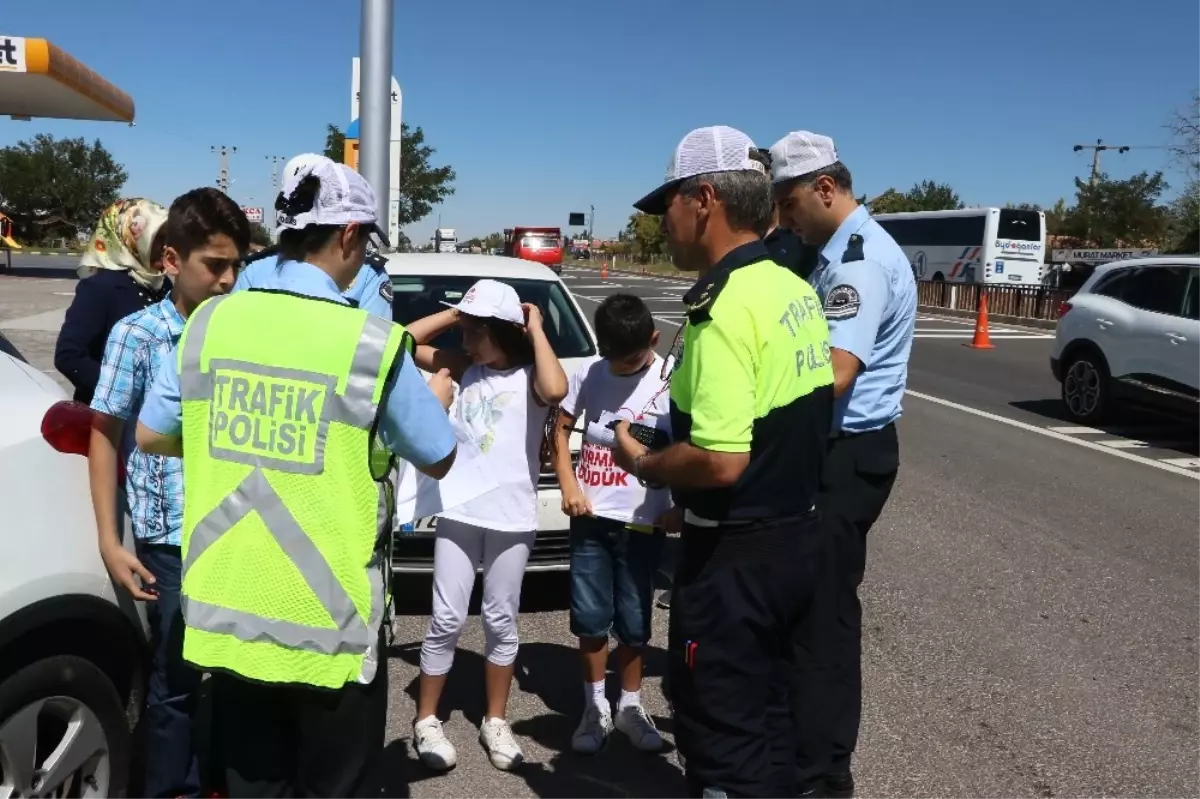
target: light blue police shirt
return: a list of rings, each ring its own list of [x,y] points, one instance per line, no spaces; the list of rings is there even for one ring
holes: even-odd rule
[[[348,299],[354,300],[360,308],[380,318],[393,322],[391,283],[386,271],[364,264],[351,285],[342,295]],[[263,288],[267,282],[275,280],[277,274],[278,256],[268,256],[249,265],[240,273],[232,290],[233,292],[253,288]]]
[[[409,355],[405,351],[403,365],[395,371],[394,383],[387,392],[378,430],[383,445],[398,456],[419,467],[429,466],[446,458],[456,446],[456,438],[445,410],[429,388]],[[163,361],[140,412],[139,422],[162,435],[179,436],[182,430],[182,411],[177,358],[173,350],[171,355]],[[325,272],[308,263],[287,261],[256,284],[258,288],[287,291],[319,299],[344,301],[332,279]]]
[[[821,298],[830,330],[830,346],[853,354],[864,366],[849,390],[835,401],[834,431],[857,433],[880,429],[899,418],[916,318],[917,290],[909,259],[888,233],[860,206],[842,223],[820,253],[820,263],[809,279]],[[852,234],[862,236],[863,260],[843,262]]]

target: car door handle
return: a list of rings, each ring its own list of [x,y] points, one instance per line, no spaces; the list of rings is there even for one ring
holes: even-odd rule
[[[1187,341],[1187,337],[1181,334],[1170,332],[1165,334],[1172,342],[1177,344],[1182,343]]]

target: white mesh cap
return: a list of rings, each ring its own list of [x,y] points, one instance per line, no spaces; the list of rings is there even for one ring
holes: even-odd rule
[[[833,140],[826,136],[806,131],[796,131],[789,133],[770,148],[772,183],[778,183],[806,175],[828,167],[836,163],[839,159]]]
[[[297,174],[299,170],[305,167],[310,166],[320,161],[324,156],[314,153],[302,153],[289,160],[285,165],[282,172],[282,178],[285,184],[289,176]],[[276,228],[281,227],[282,219],[284,215],[282,211],[277,211],[276,216]]]
[[[442,304],[457,309],[461,314],[481,318],[494,318],[520,325],[525,323],[524,313],[518,294],[510,285],[491,279],[481,279],[472,285],[457,304],[443,301]]]
[[[661,215],[666,213],[665,195],[682,181],[696,175],[719,172],[751,170],[765,175],[766,167],[752,156],[757,150],[752,141],[746,134],[727,126],[712,126],[693,130],[684,137],[676,148],[669,162],[664,182],[661,186],[634,204],[635,208],[647,214]]]
[[[366,179],[357,172],[324,156],[317,156],[311,160],[306,156],[299,156],[291,161],[285,171],[283,189],[276,201],[277,224],[280,229],[302,229],[311,225],[325,225],[344,226],[355,222],[372,230],[386,248],[391,245],[378,222],[375,192]],[[320,188],[310,207],[296,196],[296,192],[301,183],[311,175],[319,180]],[[302,159],[307,160],[293,166]]]

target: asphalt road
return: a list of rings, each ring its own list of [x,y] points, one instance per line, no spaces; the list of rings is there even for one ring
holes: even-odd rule
[[[923,319],[914,351],[901,434],[903,465],[892,500],[873,533],[865,594],[865,714],[856,770],[862,796],[1200,796],[1197,714],[1200,484],[1181,459],[1196,456],[1194,433],[1138,418],[1130,430],[1063,433],[1052,404],[1058,393],[1046,363],[1050,342],[1045,332],[993,327],[994,351],[965,349],[971,328],[949,320]],[[568,747],[583,691],[565,615],[569,587],[562,575],[531,575],[524,586],[521,652],[510,715],[529,762],[517,775],[493,770],[475,740],[482,703],[482,635],[477,614],[468,620],[442,712],[461,763],[449,776],[431,776],[415,762],[410,745],[417,662],[429,601],[429,579],[407,576],[398,587],[387,754],[377,777],[379,794],[405,796],[681,796],[683,786],[673,753],[658,757],[637,754],[619,737],[594,759],[575,756]],[[74,259],[45,259],[0,278],[0,329],[40,367],[50,372],[56,325],[73,289]],[[588,314],[607,293],[629,290],[646,298],[661,322],[665,349],[682,319],[679,282],[570,271],[565,277]],[[648,655],[647,705],[670,740],[670,721],[659,689],[664,653],[655,647]],[[665,641],[665,614],[654,619],[657,647]],[[1129,446],[1151,438],[1160,448]]]

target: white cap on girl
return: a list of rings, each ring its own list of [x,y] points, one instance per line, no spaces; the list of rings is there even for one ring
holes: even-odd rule
[[[457,304],[446,302],[441,304],[454,308],[463,314],[480,318],[494,318],[520,325],[525,323],[524,314],[518,294],[510,285],[491,279],[482,279],[472,285]]]

